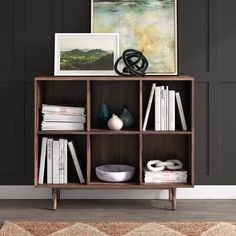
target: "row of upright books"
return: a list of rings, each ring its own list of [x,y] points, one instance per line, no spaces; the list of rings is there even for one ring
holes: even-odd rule
[[[155,98],[154,107],[154,123],[155,131],[175,131],[176,127],[176,102],[178,109],[179,113],[183,131],[187,131],[187,127],[185,117],[181,100],[180,93],[169,89],[169,86],[156,86],[156,83],[153,83],[149,98],[149,99],[145,115],[143,126],[143,131],[146,131],[148,121],[152,104],[153,102],[153,98]]]
[[[182,170],[174,171],[165,171],[152,172],[145,168],[144,171],[144,182],[147,183],[187,183],[187,171],[180,171]]]
[[[42,104],[42,108],[43,120],[41,126],[42,130],[85,130],[84,126],[86,122],[85,107],[78,107],[60,106],[44,104]]]
[[[39,184],[44,184],[44,179],[45,171],[47,171],[47,184],[68,184],[68,146],[70,151],[72,159],[76,169],[80,183],[84,183],[85,182],[84,178],[79,161],[78,160],[76,152],[72,141],[68,142],[68,139],[62,139],[56,140],[49,138],[43,137],[42,140],[40,160],[39,173]]]

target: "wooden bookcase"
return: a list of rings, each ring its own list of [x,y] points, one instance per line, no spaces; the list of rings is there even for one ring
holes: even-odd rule
[[[165,189],[169,190],[170,201],[172,199],[172,209],[176,209],[176,188],[182,188],[193,187],[194,183],[194,79],[187,76],[161,76],[133,77],[113,77],[36,77],[34,85],[35,95],[34,151],[34,183],[36,188],[52,188],[52,192],[53,208],[56,209],[58,200],[60,195],[60,189]],[[70,157],[68,157],[68,184],[38,184],[39,159],[40,155],[42,137],[49,137],[58,138],[63,137],[73,141],[76,145],[78,156],[82,164],[83,173],[86,178],[86,184],[80,184]],[[168,85],[170,89],[180,92],[187,123],[188,131],[182,131],[180,120],[177,108],[176,109],[176,131],[154,131],[154,106],[152,106],[147,127],[147,131],[142,131],[142,126],[151,88],[153,81],[158,85]],[[41,131],[41,123],[42,119],[41,110],[41,103],[55,104],[86,105],[86,113],[87,119],[85,131]],[[188,172],[188,182],[185,184],[170,183],[166,184],[145,184],[144,179],[143,168],[149,160],[156,159],[167,160],[174,157],[184,162],[184,167]],[[130,129],[118,131],[113,131],[106,129],[100,129],[97,120],[98,112],[102,102],[106,103],[112,112],[119,115],[123,106],[127,106],[131,112],[134,118],[134,127]],[[104,164],[127,164],[135,166],[136,170],[135,177],[132,181],[124,183],[109,183],[103,182],[97,179],[95,173],[95,167]]]

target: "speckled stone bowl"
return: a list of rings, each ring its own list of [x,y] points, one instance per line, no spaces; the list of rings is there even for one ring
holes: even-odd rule
[[[102,165],[95,168],[96,174],[99,179],[106,182],[124,182],[128,181],[133,178],[135,172],[135,168],[131,166],[127,165],[122,165],[115,164],[111,165]]]

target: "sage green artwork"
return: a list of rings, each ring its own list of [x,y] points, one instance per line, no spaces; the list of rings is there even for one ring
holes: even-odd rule
[[[126,49],[131,48],[141,50],[149,61],[149,68],[147,72],[151,74],[177,74],[177,40],[176,3],[177,0],[92,0],[92,31],[95,33],[120,33],[120,54]]]

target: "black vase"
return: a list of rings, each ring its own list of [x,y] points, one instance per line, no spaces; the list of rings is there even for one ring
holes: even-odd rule
[[[131,128],[133,125],[134,121],[132,116],[130,112],[127,108],[128,107],[123,107],[123,109],[120,115],[121,120],[122,118],[123,124],[123,128]]]
[[[107,128],[107,123],[111,116],[111,114],[106,104],[102,103],[102,104],[99,111],[98,116],[98,122],[100,127],[103,128]]]

